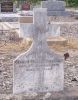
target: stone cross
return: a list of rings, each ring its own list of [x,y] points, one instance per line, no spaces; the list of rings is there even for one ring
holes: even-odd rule
[[[53,51],[50,51],[48,47],[46,39],[47,23],[47,9],[45,8],[34,8],[33,13],[34,11],[33,24],[28,25],[29,32],[32,33],[33,41],[33,42],[29,50],[28,51],[21,54],[14,60],[13,77],[13,92],[14,94],[26,92],[24,93],[30,93],[37,92],[35,93],[42,92],[46,92],[59,91],[63,90],[64,82],[64,74],[63,61],[63,57],[61,55],[57,54]],[[24,33],[23,36],[25,37]]]
[[[33,24],[31,23],[20,23],[20,32],[19,36],[24,38],[28,37],[32,37],[33,28]],[[46,34],[48,36],[52,35],[51,36],[53,37],[58,36],[60,36],[61,31],[60,33],[60,28],[59,24],[53,23],[49,23],[48,25],[47,23]]]

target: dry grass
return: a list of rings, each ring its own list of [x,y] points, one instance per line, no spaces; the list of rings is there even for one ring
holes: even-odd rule
[[[70,49],[74,49],[78,50],[78,39],[73,37],[68,37],[67,40],[67,44],[65,45],[58,45],[60,44],[56,45],[58,44],[52,44],[54,45],[48,47],[52,48],[57,51],[61,52],[69,49],[70,51]]]
[[[71,38],[69,38],[68,43],[69,49],[73,48],[74,49],[78,49],[78,39],[73,37]]]
[[[20,42],[10,42],[5,44],[4,42],[1,43],[0,41],[0,51],[3,50],[5,52],[12,52],[10,51],[21,52],[27,50],[30,46],[31,45],[31,41],[25,40],[24,40]],[[58,45],[60,44],[56,45],[58,44],[53,44],[49,46],[50,49],[54,49],[55,51],[59,51],[60,52],[64,51],[68,49],[74,49],[78,50],[78,40],[75,38],[68,38],[67,41],[68,39],[68,43],[65,45]]]
[[[28,49],[29,47],[28,41],[27,43],[25,40],[25,43],[21,41],[22,42],[10,42],[5,44],[4,42],[0,43],[0,50],[6,52],[12,52],[10,51],[20,52]]]

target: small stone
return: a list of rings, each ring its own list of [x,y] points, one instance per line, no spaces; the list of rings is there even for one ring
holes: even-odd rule
[[[76,80],[78,79],[74,78],[70,81],[78,81]]]

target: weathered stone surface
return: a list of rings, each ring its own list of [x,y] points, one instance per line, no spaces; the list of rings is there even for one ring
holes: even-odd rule
[[[48,2],[44,1],[42,3],[42,7],[45,8],[47,8],[48,11],[65,11],[65,3],[62,1],[46,1]]]
[[[19,36],[24,38],[29,37],[31,37],[31,33],[33,32],[33,23],[20,23],[20,32]]]
[[[50,0],[46,1],[42,1],[42,5],[41,3],[42,8],[47,8],[48,14],[47,12],[48,16],[65,16],[69,14],[69,12],[66,12],[65,9],[65,5],[64,1]]]
[[[48,11],[48,16],[65,16],[69,15],[69,12],[67,11]]]
[[[26,38],[27,37],[32,37],[32,34],[30,33],[33,33],[33,23],[28,23],[27,24],[27,20],[26,22],[24,21],[23,21],[24,18],[26,21],[26,18],[25,16],[22,20],[22,18],[22,17],[19,18],[20,26],[20,37]],[[53,37],[56,36],[60,36],[60,25],[55,23],[52,23],[49,21],[50,22],[46,21],[48,22],[46,30],[47,37],[48,35],[52,35]],[[33,22],[33,20],[31,21]],[[21,21],[20,22],[20,20],[21,20]]]
[[[34,21],[32,28],[33,29],[32,31],[33,43],[30,49],[26,52],[18,56],[14,61],[14,70],[13,77],[14,75],[13,84],[13,93],[30,92],[42,92],[55,91],[59,91],[63,90],[64,76],[63,62],[63,58],[59,55],[55,53],[50,51],[48,48],[48,46],[46,40],[46,34],[45,34],[47,30],[47,10],[44,8],[37,8],[35,9],[34,10],[34,16],[33,23]]]
[[[57,24],[50,23],[52,24],[48,24],[48,29],[49,27],[48,32],[48,34],[54,36],[52,37],[56,36],[60,36],[60,26]]]

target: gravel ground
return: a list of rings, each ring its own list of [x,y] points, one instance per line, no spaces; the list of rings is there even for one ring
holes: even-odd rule
[[[78,22],[78,17],[76,16],[52,16],[48,18],[50,19],[49,20],[53,22]]]

